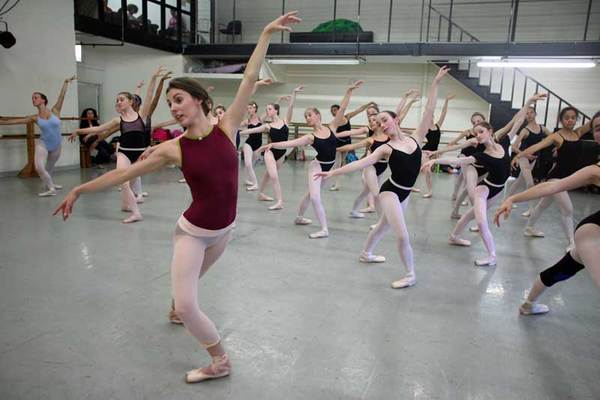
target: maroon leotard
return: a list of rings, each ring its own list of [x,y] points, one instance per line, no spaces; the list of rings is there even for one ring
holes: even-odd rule
[[[192,203],[183,215],[189,222],[198,227],[210,230],[219,230],[227,227],[234,222],[236,215],[238,180],[238,167],[237,152],[235,146],[223,131],[216,124],[209,135],[200,140],[190,139],[184,136],[179,140],[182,157],[182,172],[190,188],[192,196]]]

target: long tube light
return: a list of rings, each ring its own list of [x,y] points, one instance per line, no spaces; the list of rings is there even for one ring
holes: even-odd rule
[[[296,65],[356,65],[360,64],[365,61],[358,58],[339,58],[321,59],[317,58],[311,59],[301,59],[292,58],[288,59],[269,59],[267,63],[273,64]]]
[[[512,60],[497,61],[481,61],[477,63],[477,67],[509,68],[552,68],[557,69],[580,68],[594,68],[597,63],[590,61],[575,61],[571,62],[567,61],[547,61],[525,60]]]

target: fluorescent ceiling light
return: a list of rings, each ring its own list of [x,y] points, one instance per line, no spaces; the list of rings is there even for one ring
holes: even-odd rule
[[[299,65],[357,65],[363,63],[364,61],[363,59],[355,58],[339,58],[321,59],[317,58],[311,59],[306,59],[292,58],[290,59],[270,59],[267,61],[271,64]]]
[[[557,69],[580,68],[593,68],[597,65],[595,62],[587,61],[579,61],[575,62],[571,61],[554,61],[532,60],[508,60],[498,61],[482,61],[477,63],[478,68],[479,67],[508,68],[552,68]]]
[[[500,56],[481,56],[483,57],[478,57],[482,60],[492,61],[493,60],[502,60],[502,57]]]
[[[82,46],[80,45],[75,45],[75,57],[77,62],[81,62],[82,60]]]

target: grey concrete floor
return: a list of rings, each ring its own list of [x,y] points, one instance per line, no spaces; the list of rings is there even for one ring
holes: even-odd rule
[[[473,233],[474,245],[468,249],[447,246],[446,239],[453,222],[448,217],[452,176],[435,175],[435,198],[427,200],[413,194],[406,215],[416,262],[418,285],[407,290],[392,290],[389,283],[403,275],[393,235],[387,234],[376,252],[387,256],[387,264],[363,265],[356,260],[374,216],[359,221],[346,217],[357,190],[359,174],[344,179],[342,192],[323,192],[332,236],[316,241],[306,238],[317,226],[299,227],[292,225],[298,201],[306,186],[306,164],[287,162],[280,174],[287,208],[272,213],[241,188],[236,232],[225,254],[202,281],[199,294],[200,306],[215,320],[235,367],[230,378],[191,386],[183,383],[184,371],[207,364],[209,358],[185,330],[166,321],[170,298],[169,266],[175,221],[191,199],[186,185],[178,184],[179,171],[172,169],[144,178],[144,189],[151,193],[142,208],[146,221],[128,226],[120,224],[119,193],[115,190],[83,196],[66,224],[50,214],[61,198],[38,198],[39,179],[3,178],[0,185],[0,399],[551,399],[600,399],[600,295],[586,271],[548,291],[543,299],[553,310],[542,317],[520,317],[516,311],[536,274],[562,257],[566,243],[558,223],[555,205],[542,216],[539,227],[547,233],[546,239],[524,239],[521,232],[525,222],[517,213],[501,229],[493,228],[498,248],[498,267],[490,269],[473,267],[473,259],[485,252],[482,243]],[[573,193],[576,221],[600,207],[600,196]],[[57,172],[55,179],[67,189],[97,174],[97,170]]]

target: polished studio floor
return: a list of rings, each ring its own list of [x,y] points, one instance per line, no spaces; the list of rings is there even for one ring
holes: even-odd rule
[[[360,221],[346,217],[359,186],[359,174],[344,178],[342,192],[322,192],[330,226],[330,238],[310,241],[306,235],[319,229],[315,226],[293,226],[298,201],[306,186],[305,163],[287,162],[281,173],[286,209],[271,213],[249,193],[240,189],[237,227],[225,254],[202,281],[199,294],[200,306],[214,319],[235,366],[229,379],[187,386],[183,381],[185,371],[208,363],[207,355],[183,328],[169,324],[171,238],[177,218],[191,199],[186,185],[178,184],[179,170],[168,169],[144,179],[144,189],[151,194],[142,208],[146,220],[132,225],[121,225],[120,194],[115,190],[81,197],[68,223],[50,214],[61,198],[38,198],[39,179],[0,178],[0,399],[444,399],[600,399],[600,292],[585,272],[549,290],[543,299],[551,308],[549,315],[520,318],[517,309],[536,274],[562,257],[566,245],[554,205],[541,218],[539,227],[547,233],[544,239],[523,238],[522,205],[501,229],[493,228],[498,248],[498,266],[490,269],[474,267],[472,259],[485,253],[481,240],[469,232],[475,244],[469,249],[448,246],[445,241],[453,223],[449,218],[449,197],[453,176],[435,175],[435,196],[428,201],[413,193],[406,215],[416,262],[418,285],[406,290],[392,290],[389,284],[403,275],[393,235],[389,233],[376,250],[389,260],[379,265],[360,264],[357,258],[374,215]],[[572,193],[577,221],[600,207],[600,196]],[[55,179],[67,189],[100,172],[96,170],[58,172]]]

